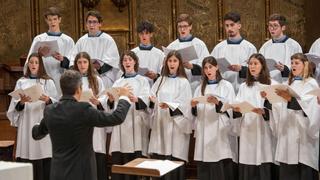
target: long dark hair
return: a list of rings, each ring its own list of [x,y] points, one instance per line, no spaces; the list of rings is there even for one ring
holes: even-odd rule
[[[253,85],[256,79],[260,83],[269,85],[271,84],[271,80],[268,67],[267,66],[265,58],[262,54],[256,53],[255,53],[251,55],[249,59],[248,64],[249,65],[251,59],[255,58],[256,59],[260,62],[262,67],[258,77],[257,79],[253,78],[255,77],[250,74],[249,66],[247,70],[247,74],[246,83],[248,87],[253,86]]]
[[[50,75],[49,77],[44,67],[43,60],[41,56],[37,53],[33,53],[29,56],[28,61],[28,65],[29,63],[29,62],[32,57],[36,57],[39,61],[39,68],[37,73],[37,77],[43,79],[48,80],[46,79],[51,79]],[[24,77],[29,78],[31,74],[31,72],[29,68],[29,65],[27,68],[26,74],[25,72]]]
[[[310,62],[308,61],[307,56],[302,53],[295,53],[295,54],[291,56],[291,60],[296,59],[297,59],[303,62],[304,66],[303,73],[302,77],[303,79],[304,80],[310,77],[312,77],[313,72],[312,71],[312,67]],[[294,77],[291,69],[289,76],[288,83],[290,85],[291,85],[293,81],[293,77]]]
[[[137,55],[132,51],[129,51],[127,50],[123,52],[120,58],[119,65],[120,69],[125,73],[126,73],[124,68],[123,65],[124,56],[126,55],[131,57],[135,62],[134,69],[135,72],[138,72],[139,66],[139,59]]]
[[[175,50],[171,50],[167,55],[163,63],[163,67],[161,71],[161,77],[159,85],[157,89],[156,94],[156,96],[158,92],[163,81],[164,76],[169,76],[170,74],[169,68],[168,65],[168,59],[174,56],[179,60],[179,66],[177,70],[177,74],[175,74],[179,77],[182,77],[187,79],[187,76],[184,68],[183,65],[181,54],[177,51]]]
[[[88,67],[87,74],[89,85],[89,89],[90,87],[93,91],[94,95],[98,95],[99,93],[99,86],[97,76],[96,70],[93,67],[90,56],[89,55],[87,52],[80,52],[76,55],[74,63],[74,70],[79,71],[78,64],[77,66],[77,61],[81,58],[87,59],[89,64]]]
[[[208,63],[216,67],[217,67],[218,63],[217,65],[217,61],[213,56],[209,56],[205,58],[204,58],[202,62],[202,79],[201,90],[201,94],[204,95],[205,89],[207,85],[208,81],[208,77],[205,75],[204,70],[205,64]],[[219,70],[220,69],[217,69],[216,74],[216,81],[218,81],[218,82],[223,79]]]

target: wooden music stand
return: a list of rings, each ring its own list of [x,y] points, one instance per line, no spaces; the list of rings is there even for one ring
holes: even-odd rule
[[[157,169],[146,168],[136,167],[139,164],[145,161],[155,161],[156,159],[138,158],[137,158],[123,165],[112,165],[112,173],[124,174],[141,176],[154,177],[161,177],[160,171]],[[180,166],[184,164],[184,162],[182,161],[172,161],[175,163],[181,164]],[[175,170],[173,169],[168,172]]]

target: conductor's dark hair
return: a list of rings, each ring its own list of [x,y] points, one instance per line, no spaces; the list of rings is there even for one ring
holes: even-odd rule
[[[230,20],[236,23],[240,23],[241,19],[241,17],[239,13],[235,12],[228,12],[228,13],[224,15],[224,21],[229,20]]]
[[[246,82],[247,86],[251,87],[253,86],[255,81],[257,81],[262,84],[266,84],[269,85],[271,84],[271,80],[268,67],[267,66],[265,57],[261,54],[257,53],[253,53],[249,58],[248,63],[247,75]],[[253,75],[250,72],[249,68],[249,64],[250,62],[253,58],[258,60],[260,62],[261,66],[261,72],[260,70],[259,75],[256,80]]]
[[[82,86],[82,77],[80,73],[80,72],[73,70],[66,70],[62,75],[60,79],[60,84],[61,90],[63,95],[68,95],[73,96],[78,88]]]
[[[45,11],[44,16],[46,19],[49,15],[53,16],[58,15],[56,16],[61,17],[61,15],[60,10],[56,7],[50,7]]]
[[[154,31],[154,25],[148,21],[143,21],[139,23],[137,27],[137,31],[138,33],[142,33],[144,31],[151,33],[155,32]]]
[[[278,21],[281,27],[282,26],[287,25],[287,21],[285,16],[275,13],[275,14],[270,15],[268,22],[269,21]]]
[[[212,56],[207,56],[209,57],[205,57],[202,62],[202,79],[201,90],[201,94],[204,95],[206,86],[207,86],[208,80],[208,78],[204,72],[205,66],[208,63],[216,67],[217,67],[218,63],[217,65],[217,60]],[[217,69],[216,74],[216,81],[220,82],[223,79],[221,74],[219,70],[220,69]]]
[[[90,10],[92,11],[88,11],[86,15],[86,21],[87,21],[89,16],[92,16],[97,18],[99,23],[102,23],[103,19],[101,13],[100,12],[95,10]]]

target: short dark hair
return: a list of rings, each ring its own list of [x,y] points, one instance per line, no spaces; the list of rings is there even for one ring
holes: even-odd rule
[[[137,31],[138,33],[142,33],[144,31],[151,33],[155,32],[154,31],[154,25],[148,21],[143,21],[139,23],[137,27]]]
[[[50,14],[52,16],[57,15],[58,17],[62,17],[61,16],[60,10],[56,7],[50,7],[45,11],[44,16],[46,19]]]
[[[190,25],[192,25],[192,17],[188,14],[180,14],[177,19],[177,23],[179,23],[185,21]]]
[[[120,58],[119,65],[120,69],[125,73],[125,70],[122,63],[123,63],[123,60],[125,55],[129,56],[135,61],[134,70],[136,72],[138,72],[139,64],[139,59],[137,55],[132,51],[129,51],[127,50],[123,52]]]
[[[87,21],[89,16],[92,16],[97,18],[99,23],[100,23],[104,20],[103,19],[100,12],[95,10],[90,10],[92,11],[88,11],[86,15],[86,21]]]
[[[285,17],[285,16],[275,13],[275,14],[270,15],[269,19],[267,20],[270,21],[278,21],[281,27],[282,26],[287,25],[287,21]]]
[[[228,13],[224,15],[224,21],[229,20],[230,20],[237,23],[241,21],[241,17],[239,13],[235,12],[228,12]]]
[[[62,75],[60,79],[60,84],[61,90],[63,95],[69,95],[73,96],[78,88],[82,86],[82,77],[80,73],[80,72],[73,70],[66,70]]]

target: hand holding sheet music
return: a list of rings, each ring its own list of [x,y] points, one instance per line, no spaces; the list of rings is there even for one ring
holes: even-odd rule
[[[198,56],[194,46],[192,46],[194,45],[190,46],[180,49],[176,50],[181,54],[182,58],[183,63],[184,62],[188,62],[195,59],[198,59]],[[162,46],[163,51],[166,56],[167,56],[169,52],[170,52],[174,49],[169,49],[165,47]]]
[[[222,100],[223,98],[220,96],[213,94],[206,94],[206,95],[193,98],[192,100],[197,101],[199,103],[205,104],[209,104],[208,99],[208,97],[212,96],[218,99],[218,100]]]
[[[245,101],[238,103],[234,103],[230,104],[228,103],[224,103],[221,109],[222,112],[224,112],[228,110],[228,109],[235,108],[239,108],[241,113],[248,113],[253,111],[256,107],[253,106],[253,105],[246,101]]]
[[[17,100],[21,99],[20,98],[20,94],[30,97],[30,101],[33,102],[38,101],[42,94],[44,94],[43,90],[40,84],[37,84],[35,85],[25,89],[18,89],[8,94],[13,98]]]
[[[53,55],[57,52],[59,52],[59,49],[58,44],[56,40],[51,40],[53,41],[40,41],[36,42],[36,43],[33,47],[32,51],[33,53],[36,52],[38,53],[39,50],[41,50],[41,54],[42,53],[44,57],[48,57]]]
[[[289,94],[293,97],[300,99],[300,97],[298,93],[293,90],[290,86],[283,84],[275,84],[277,85],[273,85],[265,86],[261,87],[260,90],[266,92],[266,97],[270,102],[271,103],[286,102],[286,100],[282,97],[277,94],[277,90],[281,90],[285,91],[288,90]]]

